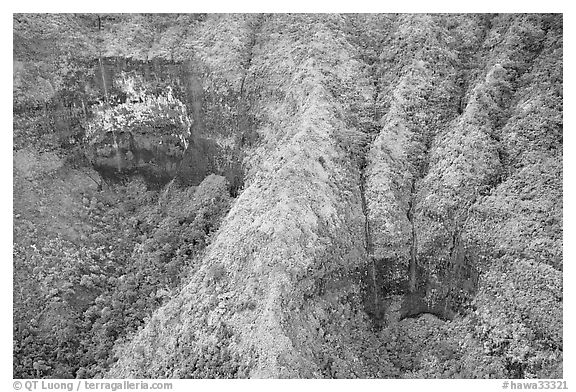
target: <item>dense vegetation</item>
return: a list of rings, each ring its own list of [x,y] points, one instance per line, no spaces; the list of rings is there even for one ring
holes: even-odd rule
[[[14,15],[14,377],[382,377],[513,378],[562,376],[562,16],[555,15],[26,15]]]
[[[70,201],[66,206],[81,223],[73,229],[83,234],[74,238],[75,233],[51,232],[40,227],[50,219],[40,215],[36,220],[27,214],[19,217],[15,223],[15,316],[14,320],[15,356],[14,371],[22,377],[93,377],[105,371],[114,360],[113,344],[139,329],[152,312],[176,292],[184,279],[197,268],[195,261],[231,204],[226,181],[223,177],[210,176],[198,186],[185,190],[171,189],[161,192],[147,191],[144,182],[136,180],[98,192],[67,190]],[[59,192],[53,201],[40,198],[39,203],[54,203],[53,210],[60,207]],[[42,184],[52,191],[63,192],[56,180],[51,184]]]

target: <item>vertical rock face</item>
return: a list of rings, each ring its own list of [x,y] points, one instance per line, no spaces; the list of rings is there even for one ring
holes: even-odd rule
[[[123,22],[126,28],[147,28],[170,35],[163,25],[139,16],[125,20],[122,16],[102,18],[96,15],[58,17],[51,23],[37,14],[18,17],[15,32],[15,63],[14,83],[15,119],[19,129],[30,129],[30,135],[17,136],[16,146],[27,143],[26,137],[43,138],[44,143],[71,149],[84,149],[93,166],[105,177],[116,179],[143,175],[152,186],[162,186],[176,177],[184,185],[198,185],[210,172],[226,176],[234,193],[243,185],[242,159],[244,154],[240,149],[245,134],[249,134],[249,126],[239,127],[243,114],[238,109],[240,81],[234,87],[217,85],[230,70],[222,65],[224,52],[219,55],[193,52],[209,37],[208,28],[198,30],[198,21],[194,15],[172,20],[184,34],[171,39],[180,40],[198,39],[193,48],[188,43],[166,54],[168,42],[149,47],[146,39],[138,40],[133,31],[117,31]],[[118,33],[125,40],[136,39],[130,51],[126,51],[128,43],[119,39]],[[52,40],[44,42],[41,35],[51,36]],[[244,60],[238,58],[238,70]]]
[[[237,118],[226,118],[229,102],[228,97],[224,103],[222,95],[216,92],[203,93],[209,82],[208,71],[201,58],[178,62],[160,59],[149,61],[119,58],[105,58],[95,69],[95,79],[102,90],[106,87],[108,98],[105,102],[90,106],[91,115],[83,123],[89,147],[87,154],[96,168],[105,175],[116,176],[135,174],[142,175],[152,183],[163,185],[175,178],[185,185],[197,185],[210,173],[224,174],[235,189],[242,183],[241,154],[238,150],[238,140],[230,139],[231,128],[238,122]]]
[[[125,96],[124,101],[113,106],[105,104],[94,110],[94,117],[86,122],[86,137],[89,141],[88,155],[94,166],[102,171],[123,172],[138,169],[161,181],[163,177],[172,178],[176,175],[179,162],[182,158],[190,139],[192,122],[195,120],[189,116],[185,104],[176,97],[169,85],[165,87],[165,92],[154,95],[147,91],[146,83],[135,75],[122,73],[115,82],[119,85],[120,93]]]
[[[556,15],[249,15],[15,15],[14,62],[15,192],[41,194],[14,203],[23,215],[42,210],[57,217],[59,234],[72,237],[63,249],[46,245],[51,264],[65,256],[66,266],[50,265],[50,270],[67,271],[74,283],[66,284],[40,269],[44,253],[25,242],[49,229],[30,219],[18,224],[18,233],[39,226],[18,245],[18,285],[43,289],[55,280],[59,286],[39,320],[43,342],[50,340],[50,323],[63,326],[67,343],[77,329],[86,338],[47,359],[37,354],[22,355],[28,337],[19,342],[19,371],[28,376],[191,377],[562,377],[562,17]],[[101,196],[103,182],[93,169],[109,179],[144,177],[147,184],[117,182],[113,198]],[[69,199],[71,213],[58,215],[51,188]],[[69,271],[80,256],[82,268],[105,272],[78,277]],[[82,218],[80,236],[62,227]],[[38,304],[23,297],[19,300],[30,314]],[[72,253],[75,241],[89,248]],[[110,261],[120,259],[117,277]],[[93,250],[86,238],[101,243]],[[67,305],[77,318],[66,317]],[[85,191],[69,189],[78,182]]]

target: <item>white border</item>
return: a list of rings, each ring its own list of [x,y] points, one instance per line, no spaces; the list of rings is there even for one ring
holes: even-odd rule
[[[564,133],[564,338],[564,377],[571,389],[576,387],[570,369],[575,369],[573,357],[574,342],[573,333],[576,329],[573,318],[574,278],[575,241],[574,218],[575,205],[571,200],[576,200],[573,171],[576,167],[574,149],[574,87],[574,48],[570,37],[576,37],[575,30],[576,19],[565,1],[519,1],[509,2],[490,0],[473,2],[459,1],[395,1],[391,2],[356,0],[347,2],[294,0],[281,3],[236,1],[176,2],[156,1],[153,5],[134,1],[121,1],[103,0],[95,2],[34,1],[16,2],[1,5],[8,11],[0,14],[1,37],[6,59],[2,62],[1,101],[3,131],[0,131],[2,151],[0,155],[1,181],[3,191],[0,212],[2,227],[0,248],[4,257],[1,263],[0,284],[2,288],[2,309],[6,314],[5,321],[1,323],[0,360],[2,379],[0,390],[11,391],[12,387],[12,246],[12,82],[11,62],[7,58],[12,52],[12,13],[23,12],[258,12],[560,12],[564,13],[564,71],[564,108],[564,126],[568,131]],[[348,391],[353,387],[363,390],[405,390],[480,391],[501,390],[502,382],[495,380],[279,380],[244,381],[219,380],[190,381],[174,380],[174,391],[188,391],[197,388],[219,389],[223,388],[255,391],[275,389],[281,391],[298,389],[339,388]]]

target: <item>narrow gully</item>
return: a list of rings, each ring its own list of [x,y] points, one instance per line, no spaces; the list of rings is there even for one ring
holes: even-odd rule
[[[360,178],[359,185],[361,198],[362,210],[364,217],[364,224],[365,246],[366,251],[369,262],[369,278],[371,286],[373,306],[373,314],[378,318],[381,313],[381,309],[380,298],[377,281],[377,274],[374,255],[372,236],[370,225],[369,214],[366,197],[366,180],[367,182],[366,170],[368,163],[367,156],[371,146],[377,135],[365,134],[367,136],[362,147],[362,151],[363,151],[360,163]]]

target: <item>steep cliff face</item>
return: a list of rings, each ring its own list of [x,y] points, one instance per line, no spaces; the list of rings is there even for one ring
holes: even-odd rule
[[[138,29],[150,29],[171,37],[161,20],[136,17],[112,16],[102,18],[96,15],[77,16],[60,16],[48,21],[40,15],[20,15],[16,18],[15,34],[14,81],[15,119],[18,123],[15,142],[19,146],[21,137],[44,138],[40,144],[49,144],[71,150],[80,148],[102,176],[114,180],[134,176],[144,176],[150,184],[161,186],[175,178],[185,185],[197,185],[210,173],[225,175],[235,192],[242,186],[243,176],[241,143],[249,132],[237,126],[244,114],[237,111],[239,84],[233,89],[219,87],[220,79],[214,80],[214,65],[225,73],[230,70],[218,62],[218,57],[195,54],[189,45],[184,53],[166,54],[167,47],[155,45],[153,37],[137,38]],[[173,20],[181,34],[171,38],[180,41],[207,34],[206,30],[198,30],[198,15]],[[43,41],[44,36],[51,36],[53,41]],[[31,144],[29,138],[21,144]]]
[[[25,376],[208,377],[561,377],[562,349],[562,19],[559,15],[15,15],[14,61],[15,261],[15,374]],[[67,201],[68,211],[59,211],[55,194]],[[57,222],[52,231],[45,221],[51,216]]]

